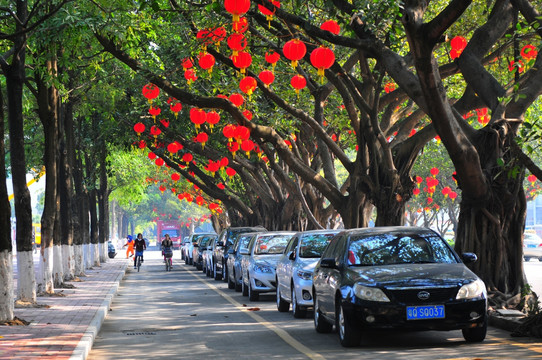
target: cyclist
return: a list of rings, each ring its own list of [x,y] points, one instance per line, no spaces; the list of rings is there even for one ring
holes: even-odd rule
[[[128,258],[134,255],[134,243],[132,235],[127,235],[127,240],[126,244],[124,244],[123,248],[126,247],[127,247],[126,254],[126,258]]]
[[[134,269],[137,268],[137,257],[140,256],[141,258],[141,262],[143,262],[143,251],[146,250],[146,243],[141,233],[140,232],[134,242],[135,253],[134,262]]]
[[[173,253],[173,243],[171,239],[169,234],[165,234],[165,239],[161,242],[161,246],[162,254],[164,257],[164,262],[168,262],[168,258],[171,258]]]

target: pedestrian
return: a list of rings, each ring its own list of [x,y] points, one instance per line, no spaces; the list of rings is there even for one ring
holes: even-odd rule
[[[134,241],[132,235],[128,235],[127,237],[127,241],[122,248],[127,247],[126,254],[126,258],[128,258],[134,255]]]
[[[134,262],[134,268],[136,268],[137,264],[137,257],[140,256],[141,258],[141,262],[142,264],[144,260],[143,257],[143,251],[146,250],[146,243],[141,233],[140,232],[134,242],[135,253]]]

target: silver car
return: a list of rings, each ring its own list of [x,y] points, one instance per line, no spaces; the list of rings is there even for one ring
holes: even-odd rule
[[[293,317],[300,318],[306,317],[307,307],[313,307],[312,284],[312,277],[313,271],[323,251],[333,236],[339,232],[339,230],[317,230],[313,231],[300,232],[291,238],[284,253],[277,263],[276,276],[277,290],[276,295],[278,312],[288,312],[291,303],[292,307]]]
[[[542,261],[542,239],[537,235],[533,233],[528,233],[524,233],[523,250],[523,257],[525,261],[530,261],[531,258],[536,258],[540,261]]]
[[[228,288],[233,289],[239,293],[242,289],[242,272],[241,261],[243,257],[248,255],[240,255],[240,249],[248,249],[249,244],[253,237],[259,233],[250,233],[242,233],[235,239],[233,244],[228,251],[227,267],[228,281]]]
[[[251,241],[248,250],[244,248],[240,250],[240,254],[249,256],[243,257],[241,261],[243,281],[242,284],[243,295],[247,294],[250,301],[258,301],[260,293],[272,292],[276,290],[276,265],[280,257],[284,251],[289,241],[295,232],[281,231],[277,232],[258,233]]]

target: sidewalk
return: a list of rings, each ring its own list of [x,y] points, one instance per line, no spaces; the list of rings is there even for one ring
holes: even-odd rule
[[[86,277],[82,277],[80,282],[67,282],[73,285],[75,289],[55,289],[55,292],[64,294],[65,296],[37,297],[37,304],[47,306],[36,308],[16,308],[14,312],[17,318],[30,322],[28,326],[0,326],[0,359],[34,359],[42,357],[53,357],[57,359],[85,359],[88,354],[108,311],[113,298],[125,273],[128,261],[120,256],[116,259],[109,259],[99,267],[86,271]]]

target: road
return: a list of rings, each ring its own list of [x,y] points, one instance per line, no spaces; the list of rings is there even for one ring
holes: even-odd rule
[[[486,341],[479,344],[468,344],[464,341],[460,331],[440,332],[374,332],[366,333],[361,347],[348,349],[340,347],[337,333],[319,334],[315,332],[310,312],[307,319],[294,319],[291,313],[278,313],[274,295],[262,295],[259,302],[249,302],[247,297],[228,289],[225,283],[212,280],[193,267],[176,261],[172,272],[165,273],[158,251],[146,252],[146,259],[139,273],[130,267],[97,338],[88,359],[92,360],[111,359],[193,359],[215,357],[222,359],[342,359],[473,359],[525,359],[542,357],[542,344],[534,338],[511,338],[508,332],[490,327]],[[176,251],[174,255],[178,261],[181,255]]]

